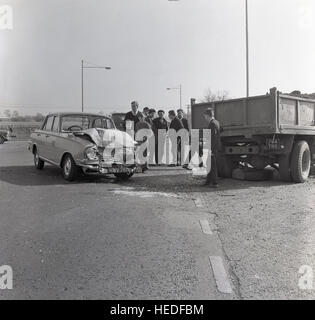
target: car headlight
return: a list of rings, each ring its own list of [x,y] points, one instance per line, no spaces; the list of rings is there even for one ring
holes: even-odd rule
[[[90,160],[96,160],[98,159],[97,152],[96,148],[94,147],[90,147],[86,149],[85,152],[86,157]]]

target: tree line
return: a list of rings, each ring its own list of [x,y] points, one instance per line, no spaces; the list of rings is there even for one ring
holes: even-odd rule
[[[13,110],[7,109],[3,111],[2,116],[0,113],[0,119],[3,115],[3,117],[13,122],[30,122],[32,121],[39,122],[43,121],[45,117],[41,113],[37,113],[34,115],[20,115],[18,111],[17,110]]]

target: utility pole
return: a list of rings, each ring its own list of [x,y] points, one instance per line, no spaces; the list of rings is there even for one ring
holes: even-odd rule
[[[249,79],[249,33],[248,28],[249,30],[248,11],[248,0],[245,0],[246,18],[246,88],[247,96],[248,98],[250,94]]]
[[[83,80],[84,82],[84,76],[83,72],[84,68],[83,66],[84,62],[85,61],[81,60],[81,90],[82,98],[81,96],[82,100],[81,99],[82,103],[82,114],[84,111],[84,85]]]

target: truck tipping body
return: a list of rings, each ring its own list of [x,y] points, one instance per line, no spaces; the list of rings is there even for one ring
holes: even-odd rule
[[[268,165],[277,167],[280,172],[281,179],[288,181],[305,182],[309,174],[311,163],[315,161],[315,100],[308,99],[282,94],[275,88],[265,95],[246,98],[212,102],[213,103],[192,104],[192,129],[203,129],[208,125],[204,119],[203,112],[207,109],[212,108],[223,129],[221,138],[222,142],[221,159],[224,167],[221,171],[221,175],[230,177],[232,170],[241,163],[257,169],[263,169]]]

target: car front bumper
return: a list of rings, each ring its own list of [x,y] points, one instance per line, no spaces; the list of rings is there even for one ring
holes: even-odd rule
[[[129,174],[134,173],[141,173],[145,170],[146,166],[144,165],[135,164],[131,165],[117,164],[110,165],[106,164],[94,163],[92,164],[78,164],[79,168],[80,166],[84,172],[85,173],[89,173],[110,174],[114,174],[125,173]]]

